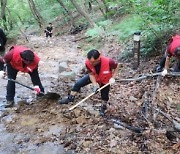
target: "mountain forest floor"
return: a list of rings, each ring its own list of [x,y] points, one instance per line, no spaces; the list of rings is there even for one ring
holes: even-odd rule
[[[110,154],[151,153],[179,153],[180,145],[180,133],[174,128],[172,123],[160,113],[158,109],[168,114],[170,118],[180,123],[180,96],[180,78],[170,76],[164,77],[158,76],[150,77],[137,81],[128,81],[124,82],[120,79],[136,78],[148,74],[152,74],[152,71],[158,62],[160,57],[153,57],[141,62],[138,70],[133,70],[131,63],[120,61],[121,67],[115,84],[111,86],[109,103],[107,112],[105,117],[100,117],[98,110],[101,103],[100,94],[96,94],[70,112],[69,108],[93,92],[91,85],[82,88],[79,96],[74,102],[67,105],[59,105],[57,100],[52,100],[45,98],[37,99],[34,93],[26,88],[16,84],[16,103],[15,107],[8,109],[1,108],[0,115],[1,119],[0,128],[0,153],[5,154],[13,153],[24,154],[42,154],[49,153],[53,154],[74,153]],[[53,37],[51,43],[47,43],[44,37],[33,35],[29,36],[29,42],[17,41],[17,44],[25,45],[31,47],[41,57],[41,61],[39,65],[39,71],[41,80],[46,92],[55,92],[59,94],[61,98],[67,95],[74,83],[85,73],[84,68],[84,63],[86,55],[79,45],[81,41],[82,33],[75,35],[69,35],[58,37]],[[121,51],[120,46],[115,40],[107,40],[104,45],[99,51],[103,54],[118,61],[118,56]],[[5,102],[7,80],[1,79],[0,98],[1,105]],[[17,80],[29,86],[33,86],[28,74],[18,73]]]

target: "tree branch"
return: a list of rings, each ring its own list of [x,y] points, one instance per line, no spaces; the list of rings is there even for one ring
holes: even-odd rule
[[[134,81],[139,81],[147,78],[150,77],[160,76],[161,74],[161,72],[157,73],[143,75],[142,76],[135,78],[131,78],[125,79],[115,80],[118,82]],[[170,76],[179,77],[180,75],[179,71],[178,73],[174,72],[171,72],[169,73],[165,76]]]

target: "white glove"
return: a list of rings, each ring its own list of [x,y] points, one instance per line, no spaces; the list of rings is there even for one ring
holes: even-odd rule
[[[110,78],[109,82],[110,84],[114,84],[115,83],[115,79],[114,78]]]
[[[34,90],[36,94],[40,94],[41,90],[40,90],[39,86],[35,85],[37,86],[34,86]]]
[[[0,71],[0,78],[4,78],[5,76],[5,72],[4,71]]]
[[[167,69],[164,69],[161,74],[163,76],[167,75],[168,71],[167,73]]]

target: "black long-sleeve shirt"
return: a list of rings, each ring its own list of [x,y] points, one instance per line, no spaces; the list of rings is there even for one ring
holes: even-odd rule
[[[0,42],[1,46],[5,46],[5,45],[7,41],[7,40],[6,36],[4,32],[0,27]]]

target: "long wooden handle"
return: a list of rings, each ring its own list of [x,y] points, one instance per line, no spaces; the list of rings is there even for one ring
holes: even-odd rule
[[[6,80],[14,82],[18,84],[31,90],[34,91],[34,88],[31,87],[19,82],[16,80],[9,78],[5,78]],[[40,92],[40,94],[45,94],[42,92]]]
[[[92,93],[79,102],[70,108],[68,109],[71,110],[72,110],[80,104],[82,103],[90,97],[96,93],[96,92],[94,92]],[[102,91],[101,90],[111,84],[109,83],[106,84],[97,90],[97,92]]]

